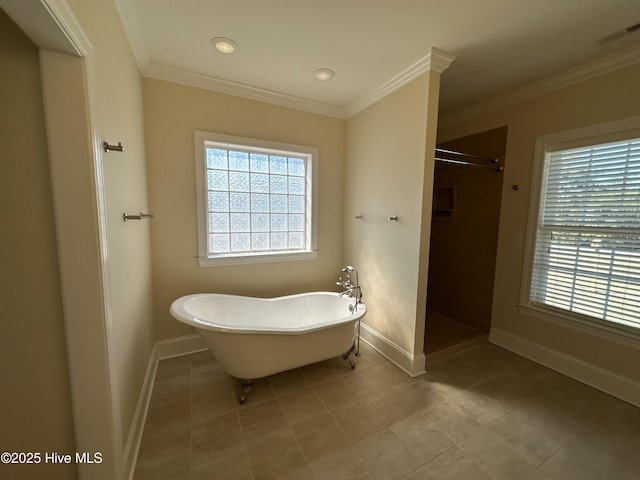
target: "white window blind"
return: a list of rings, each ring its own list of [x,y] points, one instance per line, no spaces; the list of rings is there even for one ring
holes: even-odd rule
[[[640,138],[546,153],[533,262],[530,299],[531,303],[635,328],[640,328]]]

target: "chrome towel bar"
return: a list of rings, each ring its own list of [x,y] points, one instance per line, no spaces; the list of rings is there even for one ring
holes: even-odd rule
[[[106,153],[113,151],[123,152],[124,148],[121,142],[120,143],[119,141],[117,145],[110,145],[108,142],[104,141],[103,144],[103,148]]]
[[[125,222],[129,220],[141,220],[147,218],[151,219],[152,217],[153,219],[153,214],[148,213],[146,214],[141,212],[138,214],[130,214],[124,213],[123,215],[123,219]]]
[[[387,217],[366,217],[367,220],[381,220],[397,222],[399,220],[398,216],[389,216]],[[355,216],[356,217],[354,218],[362,221],[366,220],[364,214],[362,214]]]

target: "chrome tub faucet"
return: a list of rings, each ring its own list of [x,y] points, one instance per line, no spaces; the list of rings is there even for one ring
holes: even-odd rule
[[[357,304],[361,302],[362,296],[361,288],[360,288],[357,269],[355,267],[348,265],[343,268],[341,272],[345,275],[340,275],[339,281],[335,284],[344,289],[340,294],[340,296],[348,295],[350,298],[354,298],[356,302],[354,309],[357,308]],[[355,284],[352,279],[355,273]]]

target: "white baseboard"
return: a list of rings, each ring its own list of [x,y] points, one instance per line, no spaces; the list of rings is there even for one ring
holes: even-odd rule
[[[418,376],[425,373],[425,356],[422,352],[418,355],[414,356],[362,322],[361,327],[361,339],[371,346],[380,353],[412,377]],[[199,334],[185,336],[157,342],[154,349],[156,361],[157,360],[195,353],[208,350],[207,345]]]
[[[489,337],[490,342],[572,378],[631,404],[640,407],[640,383],[565,354],[496,328],[492,328]]]
[[[362,323],[360,333],[361,339],[413,378],[425,373],[425,366],[426,358],[423,352],[414,356],[376,331],[366,324]]]
[[[156,359],[160,360],[167,358],[195,353],[202,351],[209,350],[203,339],[197,332],[196,334],[180,337],[170,339],[156,342],[155,350],[156,354]]]
[[[152,393],[155,378],[159,361],[163,359],[200,352],[208,349],[200,335],[196,334],[187,336],[156,342],[149,359],[147,369],[129,433],[125,445],[123,455],[125,474],[125,478],[129,480],[133,479],[137,459]]]
[[[195,334],[156,342],[149,360],[145,377],[132,423],[124,450],[125,474],[125,479],[132,480],[134,472],[152,392],[153,386],[159,360],[209,350],[200,334]],[[421,353],[415,357],[368,326],[363,323],[360,338],[412,377],[418,376],[425,372],[425,355]]]
[[[123,459],[125,475],[125,479],[132,480],[135,470],[136,463],[141,442],[150,401],[157,369],[158,360],[156,355],[157,343],[153,349],[149,359],[145,376],[132,422],[126,441],[123,454]]]

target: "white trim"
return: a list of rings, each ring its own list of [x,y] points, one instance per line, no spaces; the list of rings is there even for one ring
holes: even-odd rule
[[[280,262],[284,261],[315,260],[317,256],[318,206],[318,189],[319,151],[317,147],[307,146],[220,134],[196,130],[194,136],[197,205],[198,249],[198,255],[197,259],[200,267],[209,267],[227,265]],[[232,149],[236,148],[246,151],[256,150],[271,154],[280,153],[284,155],[291,154],[297,157],[303,157],[306,165],[306,211],[305,215],[306,227],[305,249],[267,252],[253,252],[210,255],[208,241],[208,224],[207,217],[209,213],[207,193],[207,164],[205,149],[213,143],[224,149]]]
[[[344,117],[348,118],[363,110],[427,72],[430,71],[441,73],[448,68],[455,59],[455,57],[436,48],[431,48],[428,53],[390,79],[380,85],[370,92],[364,95],[344,108]]]
[[[446,127],[529,99],[569,86],[612,71],[640,62],[640,44],[619,52],[566,71],[518,89],[495,96],[473,106],[443,116],[439,121],[439,127]]]
[[[640,383],[627,377],[622,376],[565,354],[496,328],[491,328],[489,340],[492,343],[554,370],[597,389],[636,406],[640,407]]]
[[[217,257],[197,257],[199,267],[206,267],[236,265],[249,264],[270,263],[294,261],[309,260],[315,260],[317,257],[317,251],[302,251],[297,253],[291,252],[281,253],[277,252],[266,254],[252,254],[232,255]]]
[[[535,242],[537,232],[543,170],[546,152],[553,147],[568,143],[585,142],[590,139],[611,135],[621,135],[628,131],[630,138],[634,131],[640,128],[640,115],[537,137],[535,143],[534,158],[532,170],[527,226],[525,242],[523,267],[521,277],[521,287],[518,308],[521,313],[539,318],[569,328],[640,350],[640,334],[637,330],[595,319],[593,320],[574,313],[536,306],[530,302],[531,279]]]
[[[43,95],[47,133],[62,288],[76,446],[80,452],[103,451],[103,461],[101,465],[78,464],[80,478],[122,479],[122,438],[118,386],[113,369],[111,315],[109,303],[109,286],[106,281],[108,265],[102,229],[103,213],[99,189],[101,180],[100,160],[95,155],[95,136],[91,97],[92,61],[46,50],[40,50],[40,60],[43,83]],[[77,182],[79,172],[91,181],[84,185]],[[84,247],[77,248],[79,238]]]
[[[429,53],[371,91],[343,108],[338,106],[308,100],[199,74],[156,63],[148,63],[145,67],[142,54],[136,53],[138,62],[144,76],[217,92],[341,119],[347,119],[383,98],[428,71],[442,73],[451,63],[455,57],[433,47]],[[640,46],[634,46],[622,51],[588,63],[534,83],[490,98],[473,106],[443,116],[439,121],[439,127],[445,127],[545,94],[633,64],[640,61]]]
[[[133,480],[134,474],[147,416],[157,370],[158,362],[156,351],[157,347],[157,342],[149,358],[145,376],[140,393],[134,415],[125,444],[123,453],[124,475],[124,479]]]
[[[195,353],[208,350],[206,343],[200,335],[196,333],[196,334],[173,338],[156,342],[154,349],[155,355],[155,359],[158,360]]]
[[[263,89],[216,78],[164,65],[151,62],[144,68],[143,75],[149,78],[153,78],[170,82],[203,89],[219,93],[241,97],[257,101],[332,117],[344,119],[344,113],[342,108],[331,105],[270,91]]]
[[[86,57],[91,50],[91,45],[67,4],[65,0],[0,0],[0,6],[39,48],[82,57]]]
[[[120,15],[139,67],[144,76],[246,98],[327,116],[346,119],[374,103],[398,88],[429,70],[442,73],[448,66],[456,58],[436,48],[431,48],[428,54],[418,60],[370,92],[364,95],[344,108],[269,91],[150,62],[148,52],[139,34],[129,32],[135,28],[137,20],[135,9],[125,7],[129,4],[124,0],[115,0]],[[442,116],[439,120],[439,127],[445,127],[544,94],[635,63],[640,61],[640,46],[636,45],[624,50],[577,67],[518,89],[495,96],[477,104]],[[12,0],[0,0],[1,4]]]
[[[525,305],[529,303],[530,290],[531,286],[531,276],[533,264],[533,257],[538,217],[540,205],[540,195],[542,187],[542,177],[546,145],[549,141],[551,136],[545,136],[536,138],[534,153],[534,157],[531,176],[531,183],[529,197],[529,206],[527,214],[527,225],[524,248],[524,254],[523,267],[521,275],[520,305]]]
[[[126,441],[123,455],[125,479],[132,480],[134,475],[152,394],[159,361],[163,359],[192,354],[209,350],[200,334],[195,334],[156,342],[149,358],[145,376],[130,429]]]
[[[360,336],[362,341],[364,341],[411,377],[416,377],[425,373],[425,367],[426,357],[422,352],[414,356],[366,324],[361,322]]]
[[[64,34],[68,42],[72,45],[74,50],[79,56],[86,57],[92,53],[93,49],[83,30],[70,9],[65,0],[39,0],[47,9],[49,13]]]
[[[144,76],[148,77],[244,98],[318,114],[342,119],[346,119],[354,115],[427,72],[431,71],[442,73],[455,60],[454,56],[436,48],[431,48],[428,53],[368,93],[362,96],[344,108],[275,92],[208,76],[152,62],[146,65],[140,65],[144,60],[142,51],[137,53],[138,62]]]
[[[568,328],[575,330],[638,350],[640,350],[640,333],[637,329],[627,328],[623,325],[619,325],[608,322],[588,319],[576,314],[566,313],[559,311],[549,311],[542,307],[538,307],[535,305],[518,305],[518,309],[520,313],[534,317]]]

